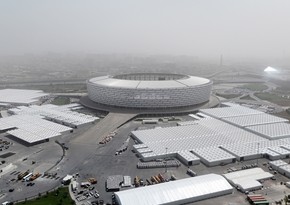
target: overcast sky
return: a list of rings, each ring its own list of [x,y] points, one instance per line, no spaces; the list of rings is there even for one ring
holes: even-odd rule
[[[113,0],[0,0],[0,55],[29,53],[58,52],[118,53],[161,54],[206,56],[218,56],[222,55],[230,57],[273,58],[290,56],[290,0]]]

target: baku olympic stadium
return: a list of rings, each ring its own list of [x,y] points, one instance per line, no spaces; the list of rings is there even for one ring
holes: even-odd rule
[[[170,111],[177,110],[175,111],[187,110],[194,107],[201,107],[199,106],[210,102],[212,85],[212,81],[208,79],[199,77],[178,74],[156,73],[134,73],[130,74],[123,74],[112,76],[103,76],[97,77],[87,80],[87,84],[88,96],[81,101],[85,105],[92,108],[109,110],[112,109],[121,109],[141,111],[150,110],[154,111],[161,110],[164,112],[166,110]]]

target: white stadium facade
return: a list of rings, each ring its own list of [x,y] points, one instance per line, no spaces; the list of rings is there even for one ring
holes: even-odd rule
[[[176,74],[150,73],[137,73],[133,74],[124,74],[112,76],[103,76],[92,78],[87,81],[88,99],[97,104],[120,108],[139,109],[155,109],[178,108],[183,108],[202,104],[209,101],[212,87],[212,81],[208,79],[204,78],[186,75]]]

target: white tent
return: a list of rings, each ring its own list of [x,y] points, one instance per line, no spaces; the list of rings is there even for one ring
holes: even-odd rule
[[[123,191],[115,192],[116,199],[120,205],[143,205],[172,204],[180,204],[193,202],[227,194],[231,194],[233,189],[229,183],[221,176],[216,174],[209,174],[192,178],[188,178],[154,185],[142,187],[137,188]]]

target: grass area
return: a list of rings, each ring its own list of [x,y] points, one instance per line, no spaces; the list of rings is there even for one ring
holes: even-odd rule
[[[12,84],[8,86],[7,87],[7,88],[24,89],[37,89],[45,91],[43,92],[54,93],[59,93],[76,92],[87,92],[86,85],[87,84],[62,84],[52,85],[54,84],[48,85],[25,85],[17,86]]]
[[[65,105],[70,103],[70,99],[67,97],[56,97],[51,103],[51,104],[58,105]]]
[[[267,89],[268,88],[265,84],[259,83],[249,83],[251,84],[246,84],[241,87],[244,88],[248,89],[252,91],[262,91]]]
[[[235,98],[241,96],[240,94],[226,94],[216,93],[216,96],[222,97],[228,99],[230,99]]]
[[[272,93],[257,93],[254,95],[263,100],[266,100],[270,102],[274,103],[278,105],[285,106],[289,106],[290,104],[290,99],[283,98],[280,96],[276,94]]]
[[[244,100],[251,100],[255,101],[256,100],[252,98],[248,95],[245,96],[239,99]]]
[[[44,195],[39,197],[36,199],[23,202],[19,203],[16,204],[18,205],[74,205],[75,203],[70,197],[68,188],[66,187],[62,187],[57,190]]]

